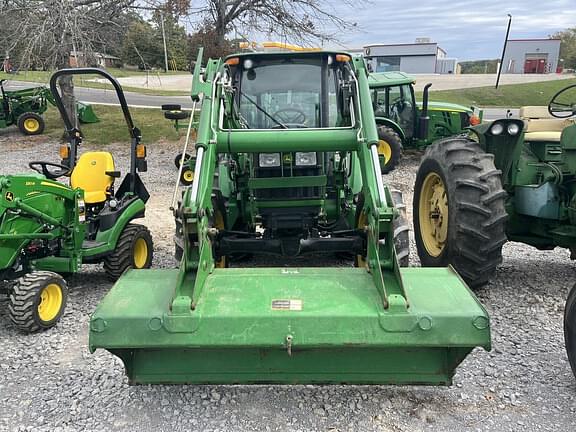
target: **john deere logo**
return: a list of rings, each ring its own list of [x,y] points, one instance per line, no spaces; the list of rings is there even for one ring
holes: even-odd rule
[[[14,196],[12,192],[8,191],[7,193],[6,191],[5,197],[6,201],[12,202],[14,200]]]

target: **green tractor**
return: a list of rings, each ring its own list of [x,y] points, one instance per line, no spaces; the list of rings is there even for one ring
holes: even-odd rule
[[[547,107],[525,107],[520,110],[520,119],[505,118],[471,128],[472,137],[451,138],[439,141],[427,148],[416,177],[414,201],[414,220],[417,249],[423,266],[441,266],[452,265],[470,286],[475,287],[487,283],[502,260],[501,248],[506,241],[522,242],[541,250],[549,250],[559,247],[570,249],[573,260],[576,256],[576,84],[557,92]],[[576,290],[572,289],[566,305],[565,320],[566,347],[572,368],[576,373]]]
[[[50,84],[56,104],[63,118],[69,142],[60,148],[61,163],[33,161],[28,164],[37,173],[0,176],[0,281],[6,282],[0,287],[9,297],[8,311],[13,322],[22,331],[31,332],[49,328],[55,325],[63,314],[67,297],[67,285],[61,274],[76,273],[83,263],[104,263],[104,269],[111,278],[115,279],[121,276],[127,268],[146,268],[151,265],[153,246],[149,231],[144,226],[131,223],[135,219],[143,217],[149,195],[138,174],[146,169],[146,149],[140,142],[140,130],[134,126],[121,88],[114,78],[100,69],[62,69],[52,76]],[[82,141],[80,132],[70,121],[56,87],[57,81],[62,75],[99,74],[110,80],[116,90],[130,134],[131,165],[120,186],[116,189],[114,183],[122,174],[115,169],[113,157],[109,152],[88,152],[78,155],[77,150]],[[69,186],[55,180],[65,176],[71,177]]]
[[[201,102],[192,185],[186,187],[174,210],[182,256],[179,269],[131,270],[121,277],[99,305],[90,322],[89,350],[106,349],[123,361],[130,383],[333,383],[450,385],[456,366],[476,347],[490,348],[489,318],[484,308],[452,269],[400,268],[395,240],[395,222],[401,215],[390,190],[383,183],[377,151],[378,139],[364,59],[339,52],[312,51],[308,52],[246,53],[208,60],[203,70],[199,54],[192,85],[194,106]],[[237,257],[251,254],[263,256],[268,267],[235,267]],[[345,263],[327,264],[327,260],[347,255]]]
[[[411,148],[420,149],[439,139],[465,133],[467,128],[481,123],[482,112],[475,109],[455,104],[440,102],[428,102],[428,92],[431,84],[425,85],[422,102],[416,102],[414,90],[415,78],[401,72],[386,72],[384,73],[372,73],[369,77],[369,85],[372,95],[372,99],[380,143],[378,148],[383,173],[387,173],[394,169],[400,160],[403,148]]]
[[[56,102],[49,88],[42,86],[13,91],[6,91],[3,84],[6,80],[2,79],[0,82],[0,129],[16,124],[22,134],[29,135],[37,135],[42,134],[45,128],[45,124],[42,114],[48,109],[48,102],[56,106]],[[99,121],[91,106],[77,101],[77,106],[78,118],[81,123],[95,123]]]

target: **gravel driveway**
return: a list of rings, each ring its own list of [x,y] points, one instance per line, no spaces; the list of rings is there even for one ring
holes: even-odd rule
[[[90,355],[87,349],[89,316],[111,286],[99,266],[86,266],[83,273],[69,278],[70,296],[65,316],[56,328],[40,334],[22,335],[8,322],[6,301],[0,299],[0,431],[189,431],[411,431],[430,430],[453,431],[483,430],[502,431],[574,431],[576,423],[576,382],[570,370],[564,349],[562,331],[562,312],[568,289],[576,282],[575,268],[566,250],[541,252],[527,246],[510,243],[504,247],[504,261],[492,283],[476,292],[491,314],[494,349],[489,353],[477,349],[461,366],[451,388],[372,386],[145,386],[129,387],[119,360],[102,350]],[[153,232],[156,249],[154,266],[170,267],[175,264],[172,258],[172,221],[168,209],[175,172],[172,161],[176,149],[172,144],[149,146],[149,172],[143,176],[152,196],[146,222]],[[1,173],[24,171],[28,161],[34,159],[57,160],[57,143],[47,143],[40,137],[25,139],[5,130],[0,132]],[[388,176],[388,182],[403,191],[411,217],[412,187],[420,155],[407,155],[397,170]],[[127,158],[126,148],[114,145],[112,149]],[[411,265],[418,265],[415,248],[412,244]]]

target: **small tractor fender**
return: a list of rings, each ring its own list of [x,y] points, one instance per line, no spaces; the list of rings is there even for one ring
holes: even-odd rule
[[[406,143],[406,137],[404,132],[400,126],[395,122],[387,118],[381,117],[375,117],[376,125],[379,126],[386,126],[392,128],[400,137],[402,141],[402,144],[405,145]]]
[[[111,215],[111,224],[105,224],[110,226],[110,228],[99,231],[96,237],[96,242],[105,244],[91,250],[89,255],[98,255],[105,254],[115,249],[118,240],[122,232],[127,224],[134,219],[140,218],[144,217],[145,211],[145,204],[140,198],[135,198],[127,204],[125,208],[115,211],[113,218]],[[108,215],[103,215],[105,219]]]

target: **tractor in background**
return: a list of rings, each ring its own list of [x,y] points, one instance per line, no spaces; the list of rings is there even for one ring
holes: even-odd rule
[[[146,149],[140,142],[140,131],[134,125],[120,85],[112,76],[100,69],[64,69],[53,74],[50,83],[56,105],[65,124],[68,143],[60,147],[60,162],[32,161],[28,166],[37,173],[0,176],[0,277],[2,293],[9,296],[8,312],[13,322],[22,332],[32,332],[53,327],[64,313],[68,289],[62,274],[76,273],[84,263],[103,263],[106,273],[113,279],[117,279],[129,268],[146,268],[151,265],[153,249],[152,237],[146,227],[133,223],[134,219],[144,217],[145,205],[149,195],[138,173],[146,170]],[[115,86],[130,136],[130,170],[117,188],[114,181],[122,175],[116,170],[112,154],[102,151],[78,153],[82,138],[80,131],[76,129],[67,114],[56,86],[58,78],[64,75],[101,74]],[[56,180],[63,177],[70,177],[69,186]]]
[[[450,385],[456,367],[476,347],[490,348],[490,321],[484,308],[452,269],[401,268],[395,236],[395,223],[400,213],[390,189],[384,185],[378,157],[378,137],[364,59],[333,51],[238,53],[223,59],[209,59],[204,69],[199,54],[193,79],[192,96],[194,108],[200,104],[192,184],[184,189],[173,209],[182,249],[179,269],[129,270],[120,278],[98,306],[90,321],[89,350],[105,349],[122,360],[130,383],[333,383]],[[234,257],[248,253],[268,257],[268,267],[235,266]],[[345,265],[326,264],[338,254],[350,255]],[[195,120],[193,108],[188,131]]]
[[[407,74],[399,72],[370,73],[369,83],[380,142],[378,148],[383,173],[387,173],[394,169],[400,160],[403,148],[409,148],[420,149],[439,139],[466,133],[468,127],[480,124],[483,112],[474,107],[470,108],[460,105],[443,102],[428,102],[430,84],[426,85],[424,89],[422,102],[416,102],[414,89],[415,79]]]
[[[522,242],[541,250],[551,250],[557,247],[570,249],[572,259],[576,259],[576,85],[571,85],[556,93],[547,107],[523,107],[520,111],[520,119],[505,118],[471,128],[473,136],[441,140],[428,147],[417,173],[414,200],[414,226],[418,252],[423,266],[439,266],[452,265],[469,285],[476,287],[489,282],[502,258],[502,246],[508,241]],[[566,349],[572,369],[576,373],[576,289],[572,289],[566,303],[564,322]]]
[[[4,84],[6,80],[2,79],[0,83],[0,129],[16,124],[20,132],[26,135],[37,135],[42,134],[45,128],[45,122],[42,115],[48,108],[48,103],[56,105],[55,98],[50,90],[46,87],[42,86],[10,91],[4,89]],[[77,108],[78,118],[81,123],[95,123],[99,121],[91,106],[77,101]]]

